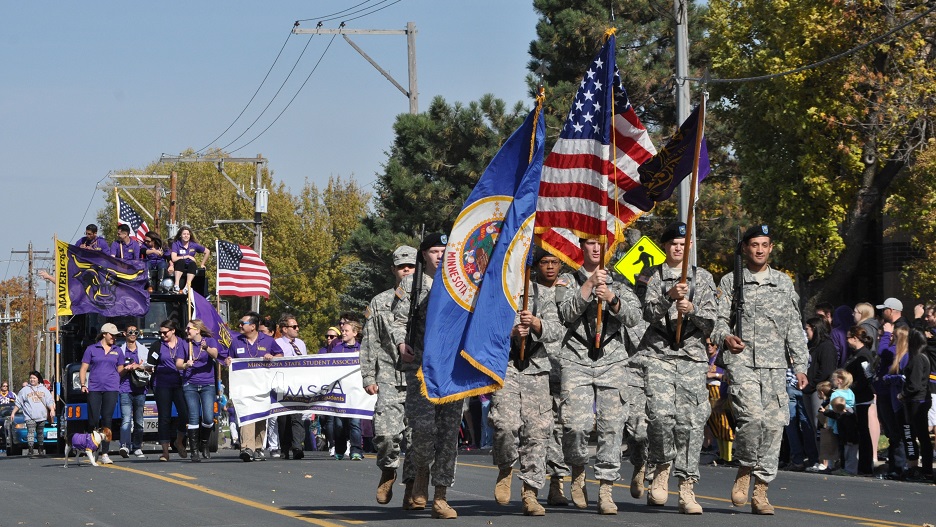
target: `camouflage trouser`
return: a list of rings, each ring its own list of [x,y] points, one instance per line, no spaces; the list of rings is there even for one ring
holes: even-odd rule
[[[401,444],[405,439],[408,446],[412,444],[411,430],[406,421],[404,407],[406,395],[406,386],[383,385],[379,387],[378,398],[375,406],[373,422],[374,430],[373,442],[376,450],[376,465],[382,469],[398,469],[400,465]],[[402,481],[407,482],[413,480],[415,476],[415,472],[411,456],[406,456],[403,461],[403,468]]]
[[[520,459],[520,480],[535,488],[542,488],[545,481],[546,448],[553,423],[551,398],[549,394],[548,372],[534,375],[523,375],[513,367],[509,367],[506,373],[504,387],[493,393],[488,418],[494,429],[493,462],[501,468],[511,467]]]
[[[730,398],[737,425],[732,454],[742,466],[753,467],[753,475],[766,482],[772,481],[776,476],[784,427],[789,423],[790,417],[786,384],[786,369],[755,368],[733,365],[728,368]]]
[[[564,477],[570,475],[570,470],[565,461],[562,446],[562,427],[559,417],[559,410],[561,399],[561,388],[558,380],[554,381],[551,377],[549,385],[550,393],[552,404],[552,418],[553,420],[550,438],[547,444],[546,453],[546,472],[551,477]]]
[[[408,457],[412,457],[415,469],[431,466],[431,486],[451,486],[454,482],[458,437],[465,401],[458,401],[436,405],[429,401],[421,392],[422,383],[413,371],[407,371],[407,386],[405,407],[407,420],[412,430],[412,442],[408,448]]]
[[[627,415],[627,407],[622,389],[626,384],[625,362],[595,368],[571,362],[563,362],[562,368],[560,417],[563,427],[563,449],[566,462],[571,466],[584,466],[589,460],[588,440],[593,427],[597,424],[598,442],[595,466],[595,477],[600,480],[615,481],[619,478],[623,429]]]
[[[706,374],[708,367],[707,362],[696,362],[682,358],[665,358],[647,358],[645,371],[647,402],[647,433],[649,441],[649,461],[654,464],[671,463],[673,476],[699,481],[699,458],[704,436],[704,427],[711,410],[706,385]]]
[[[644,386],[625,386],[625,399],[628,404],[628,415],[624,426],[630,462],[635,466],[646,465],[648,457],[648,440],[647,429],[646,396]]]

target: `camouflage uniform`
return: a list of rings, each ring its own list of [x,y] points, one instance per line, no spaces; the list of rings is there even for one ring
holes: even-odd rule
[[[376,464],[382,470],[396,470],[400,465],[401,443],[405,440],[407,445],[411,445],[411,429],[406,423],[404,408],[406,393],[406,376],[396,368],[400,355],[390,340],[390,328],[393,318],[392,305],[396,297],[394,289],[389,289],[379,294],[372,299],[365,313],[366,319],[363,331],[361,351],[361,369],[364,387],[376,384],[379,390],[374,413],[374,444],[377,451]],[[403,482],[413,481],[415,473],[411,456],[406,456],[403,462]]]
[[[674,301],[666,294],[681,280],[681,268],[674,269],[665,264],[654,267],[639,278],[648,279],[643,307],[643,317],[649,324],[640,346],[645,358],[645,369],[649,449],[649,462],[653,464],[672,464],[673,472],[678,478],[697,481],[699,477],[699,457],[704,435],[704,426],[710,412],[706,382],[708,363],[705,339],[712,331],[717,315],[714,280],[709,272],[703,269],[694,269],[686,275],[690,291],[687,297],[693,304],[693,311],[683,317],[681,345],[675,349],[671,345],[675,338],[678,313]]]
[[[777,474],[779,453],[783,431],[790,418],[786,385],[786,369],[792,365],[794,373],[805,373],[808,356],[805,335],[801,324],[797,296],[791,280],[786,274],[769,267],[762,283],[758,282],[746,266],[743,270],[744,313],[742,338],[746,346],[740,354],[724,353],[724,359],[729,377],[730,398],[737,425],[733,454],[742,467],[752,467],[752,474],[762,481],[770,483]],[[734,273],[728,273],[721,279],[717,293],[718,317],[712,335],[712,341],[722,344],[726,336],[733,334],[729,326],[734,288]]]
[[[628,363],[627,385],[625,389],[625,398],[628,408],[624,431],[628,448],[629,460],[633,466],[637,467],[646,465],[648,457],[648,445],[645,383],[643,357],[639,355],[638,345],[648,325],[641,320],[634,328],[626,328],[626,336],[628,340],[628,352],[631,358]]]
[[[547,355],[550,363],[549,378],[549,391],[551,399],[553,424],[546,450],[546,472],[551,477],[566,477],[570,475],[570,470],[565,461],[562,446],[562,426],[559,416],[559,411],[561,400],[561,365],[560,360],[561,342],[547,343]],[[562,284],[561,280],[557,280],[556,287]],[[555,299],[556,286],[552,288]],[[546,286],[538,285],[542,288]]]
[[[596,422],[593,408],[597,408],[598,447],[596,457],[595,478],[605,481],[616,481],[619,477],[624,427],[627,409],[623,387],[627,384],[626,360],[628,356],[621,327],[636,325],[640,316],[640,302],[630,289],[608,276],[608,284],[620,302],[618,312],[614,313],[606,302],[602,303],[603,308],[601,349],[594,349],[597,302],[593,293],[589,299],[582,299],[581,286],[588,277],[582,268],[559,278],[564,285],[557,287],[556,294],[560,318],[567,329],[561,353],[561,390],[560,417],[563,427],[563,449],[566,462],[571,466],[584,466],[588,460],[588,437]]]
[[[435,487],[452,485],[454,481],[458,435],[465,404],[463,400],[436,405],[429,401],[421,391],[422,381],[418,379],[417,372],[421,365],[428,299],[433,279],[424,274],[412,336],[415,359],[410,363],[402,363],[401,369],[405,372],[407,385],[405,407],[407,420],[412,430],[412,442],[408,450],[408,456],[412,456],[415,470],[431,467],[431,484]],[[410,295],[413,285],[413,276],[405,276],[395,294],[397,299],[392,308],[394,317],[391,327],[391,339],[395,349],[406,340],[406,327],[409,316]]]
[[[537,337],[531,332],[525,351],[524,361],[519,361],[519,339],[512,339],[511,355],[503,388],[493,393],[488,418],[494,429],[493,461],[502,469],[508,469],[520,460],[520,479],[529,486],[537,489],[542,488],[545,482],[546,449],[553,424],[552,403],[549,393],[549,381],[550,365],[546,344],[559,341],[564,333],[564,327],[560,323],[553,289],[535,283],[531,285],[532,299],[528,309],[541,320],[541,335]]]

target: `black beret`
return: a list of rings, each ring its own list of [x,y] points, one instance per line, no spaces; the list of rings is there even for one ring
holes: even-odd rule
[[[660,242],[665,243],[677,238],[685,238],[687,234],[686,224],[683,222],[674,222],[667,226],[661,235]]]
[[[532,261],[533,265],[538,264],[541,259],[547,256],[552,255],[547,251],[536,245],[533,250],[533,254]]]
[[[419,247],[420,251],[424,251],[430,248],[439,246],[443,247],[447,245],[448,239],[447,235],[440,233],[431,233],[426,235]]]
[[[762,224],[751,227],[745,231],[742,237],[742,242],[747,243],[751,239],[757,237],[761,237],[765,236],[771,239],[771,234],[768,225],[764,224]]]

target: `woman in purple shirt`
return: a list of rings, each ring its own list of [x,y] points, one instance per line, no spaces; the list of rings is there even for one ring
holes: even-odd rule
[[[152,381],[158,416],[158,438],[163,451],[158,460],[168,461],[172,427],[172,408],[174,404],[177,411],[179,422],[187,422],[187,409],[182,388],[182,379],[175,359],[186,357],[187,342],[177,336],[178,326],[174,320],[169,319],[162,322],[159,329],[161,344],[158,351],[151,351],[146,363],[154,370]],[[184,444],[184,434],[177,432],[175,445],[181,458],[187,457]]]
[[[82,358],[79,376],[81,391],[87,394],[89,425],[92,429],[100,426],[112,428],[112,420],[118,397],[120,378],[124,365],[124,357],[121,348],[115,345],[115,339],[119,332],[114,323],[105,323],[102,327],[96,343],[87,347]],[[109,442],[103,441],[101,447],[101,463],[106,464],[113,464],[108,455]]]
[[[174,292],[179,292],[180,281],[183,274],[187,276],[186,287],[182,292],[186,292],[190,287],[198,267],[204,267],[211,252],[205,247],[197,242],[189,227],[183,226],[179,230],[171,247],[171,259],[174,265],[174,275],[175,279],[174,288]],[[195,254],[201,254],[203,255],[200,265],[196,264]]]
[[[208,441],[214,425],[214,404],[217,391],[215,373],[220,347],[203,322],[198,319],[191,319],[186,327],[187,341],[187,354],[183,357],[176,357],[176,367],[181,373],[183,381],[183,392],[188,410],[188,420],[187,429],[191,460],[200,463],[201,457],[210,458]],[[221,355],[222,359],[227,355]]]

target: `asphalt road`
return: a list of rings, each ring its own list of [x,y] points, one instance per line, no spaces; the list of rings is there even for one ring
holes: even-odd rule
[[[38,459],[0,456],[0,526],[113,526],[126,527],[314,525],[329,527],[410,525],[413,521],[432,522],[429,511],[402,511],[403,486],[397,484],[391,504],[377,505],[374,496],[379,474],[371,455],[361,462],[333,460],[318,452],[303,459],[242,463],[233,450],[221,450],[212,460],[196,464],[173,455],[171,462],[158,462],[154,453],[144,460],[115,458],[115,465],[92,467],[84,460],[64,470],[61,456]],[[467,454],[459,456],[456,486],[449,491],[449,500],[458,512],[460,525],[509,527],[534,525],[562,527],[573,525],[676,526],[776,525],[817,527],[851,525],[880,526],[919,526],[936,523],[936,489],[933,485],[848,477],[783,472],[771,486],[769,496],[778,513],[774,518],[751,515],[749,506],[735,509],[728,498],[735,469],[705,466],[696,492],[706,512],[700,517],[677,514],[676,481],[672,480],[670,501],[664,508],[652,508],[630,497],[627,485],[631,466],[625,462],[614,496],[620,511],[617,516],[597,516],[594,505],[585,510],[548,507],[546,517],[525,518],[520,511],[520,482],[514,478],[512,504],[499,507],[492,498],[496,470],[489,455]],[[597,498],[597,481],[589,479],[589,498]],[[545,503],[545,489],[539,494]]]

